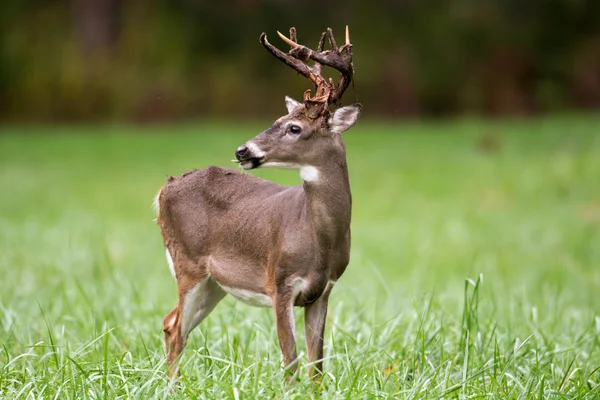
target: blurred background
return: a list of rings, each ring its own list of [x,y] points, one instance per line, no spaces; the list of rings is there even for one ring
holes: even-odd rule
[[[600,295],[600,0],[396,0],[339,2],[272,0],[3,0],[0,9],[0,346],[0,398],[86,398],[173,397],[166,384],[161,321],[178,298],[151,203],[166,177],[213,164],[231,167],[235,149],[260,132],[285,112],[284,95],[300,98],[310,83],[274,58],[258,42],[264,31],[272,44],[287,50],[276,34],[297,26],[299,42],[314,48],[324,28],[332,27],[340,42],[348,23],[354,48],[355,80],[341,102],[362,102],[365,110],[356,126],[344,134],[353,198],[351,263],[331,297],[326,354],[332,398],[417,398],[413,393],[426,393],[424,398],[451,398],[445,388],[454,388],[457,398],[532,398],[536,397],[597,398],[600,390]],[[284,398],[271,382],[283,382],[273,313],[226,298],[191,337],[181,396],[195,398],[200,384],[217,398],[233,398],[238,388],[245,398]],[[282,184],[300,184],[298,172],[259,168],[249,173]],[[297,398],[305,398],[309,386],[299,385]]]
[[[422,1],[414,0],[369,2],[356,0],[341,2],[270,0],[238,0],[221,2],[198,0],[4,0],[0,17],[0,118],[4,121],[77,121],[122,120],[143,122],[168,121],[209,116],[251,118],[269,116],[281,111],[281,98],[285,93],[300,98],[308,83],[273,59],[258,43],[260,32],[266,32],[271,42],[286,50],[275,31],[286,32],[291,25],[298,28],[300,42],[315,48],[320,32],[330,25],[341,39],[344,27],[348,23],[355,48],[356,83],[346,95],[346,103],[360,99],[369,115],[390,117],[441,116],[460,114],[523,115],[570,110],[587,110],[600,108],[600,3],[596,0],[488,0]]]

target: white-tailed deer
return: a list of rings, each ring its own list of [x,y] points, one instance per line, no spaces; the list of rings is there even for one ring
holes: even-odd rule
[[[214,308],[227,293],[251,305],[273,307],[279,341],[285,365],[291,373],[296,371],[296,351],[294,306],[305,308],[305,327],[308,359],[312,362],[311,376],[316,377],[322,372],[323,342],[328,300],[332,288],[349,264],[350,244],[351,195],[342,133],[354,125],[361,111],[360,104],[337,108],[338,102],[353,77],[352,51],[347,28],[345,45],[338,47],[330,28],[323,33],[316,52],[297,43],[296,32],[292,27],[289,39],[278,33],[293,48],[287,54],[272,46],[264,33],[259,38],[264,47],[279,59],[313,82],[316,90],[314,96],[307,90],[302,104],[286,96],[287,115],[280,118],[269,128],[237,149],[235,156],[245,170],[261,167],[297,168],[304,183],[300,186],[286,187],[238,171],[213,166],[169,178],[157,196],[158,219],[167,251],[167,257],[178,287],[178,304],[164,319],[164,334],[170,374],[177,372],[176,360],[185,346],[188,335]],[[337,85],[321,76],[321,65],[332,67],[342,73]],[[331,44],[331,50],[323,51],[326,36]],[[305,63],[314,60],[313,67]]]

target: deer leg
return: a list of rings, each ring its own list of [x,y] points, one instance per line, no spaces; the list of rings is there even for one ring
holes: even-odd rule
[[[190,333],[194,329],[213,311],[216,306],[227,294],[216,282],[209,278],[204,285],[199,305],[192,319],[189,329]]]
[[[295,362],[297,358],[295,334],[295,319],[293,309],[293,301],[290,295],[275,295],[273,300],[276,322],[277,332],[280,346],[283,356],[284,362],[284,366],[290,374],[287,379],[297,371],[297,365]]]
[[[181,352],[183,348],[182,342],[180,336],[180,314],[179,305],[177,305],[164,319],[163,327],[165,346],[167,357],[167,364],[169,367],[169,376],[172,377],[178,374],[178,370],[174,364],[177,357]]]
[[[166,315],[163,321],[163,330],[165,343],[165,347],[167,355],[167,361],[170,366],[172,363],[171,356],[174,352],[176,346],[175,341],[175,336],[176,322],[178,318],[179,312],[178,306],[177,306]]]
[[[204,280],[193,285],[179,285],[179,301],[177,307],[173,310],[165,317],[163,330],[165,338],[165,343],[167,355],[167,362],[170,368],[169,375],[172,377],[178,373],[178,369],[175,363],[177,359],[185,347],[189,333],[213,310],[216,305],[226,294],[213,282],[209,278],[205,278]]]
[[[324,335],[328,304],[329,291],[325,291],[314,303],[310,304],[305,307],[305,332],[308,358],[312,365],[310,368],[310,376],[314,379],[318,379],[321,375],[323,371],[323,355]]]

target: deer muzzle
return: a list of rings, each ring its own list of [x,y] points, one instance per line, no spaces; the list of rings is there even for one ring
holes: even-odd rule
[[[255,144],[251,142],[249,142],[241,146],[236,149],[235,156],[237,160],[243,168],[247,170],[251,169],[256,168],[264,161],[265,156],[263,151]]]

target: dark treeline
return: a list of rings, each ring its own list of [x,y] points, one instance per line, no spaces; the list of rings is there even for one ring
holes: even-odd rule
[[[298,27],[298,40],[314,48],[324,27],[331,26],[342,41],[344,25],[350,25],[355,58],[355,86],[346,92],[345,103],[359,99],[371,115],[402,116],[471,113],[502,115],[599,108],[600,104],[600,0],[448,0],[348,1],[235,0],[231,1],[176,0],[4,0],[0,14],[0,119],[12,121],[47,121],[121,119],[147,121],[206,116],[264,116],[283,111],[283,94],[300,98],[308,83],[267,53],[258,42],[259,33],[266,31],[271,42],[287,50],[276,34],[277,29],[285,33],[291,25]]]

